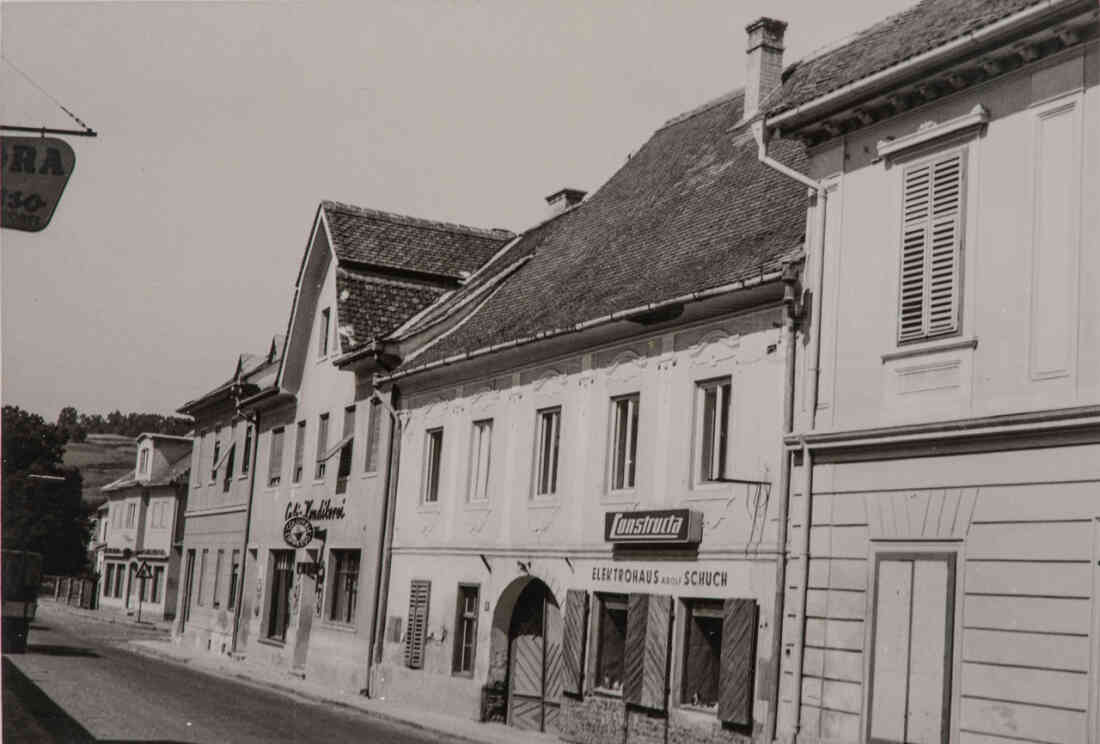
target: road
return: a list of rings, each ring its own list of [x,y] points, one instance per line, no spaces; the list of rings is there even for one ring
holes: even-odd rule
[[[244,682],[206,674],[183,665],[135,654],[119,646],[131,638],[164,636],[155,632],[88,619],[42,605],[38,621],[32,627],[27,654],[4,657],[3,712],[3,742],[29,744],[107,742],[201,743],[230,742],[245,744],[332,742],[373,742],[389,744],[425,744],[448,741],[434,734],[397,724],[362,713],[274,692]]]

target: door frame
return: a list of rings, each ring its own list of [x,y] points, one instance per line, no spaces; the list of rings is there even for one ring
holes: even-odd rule
[[[954,701],[958,678],[956,657],[959,646],[962,585],[960,579],[961,547],[958,542],[924,544],[873,544],[869,558],[871,562],[866,611],[867,621],[864,667],[866,683],[864,695],[864,741],[875,744],[879,741],[871,736],[877,616],[880,565],[883,560],[943,560],[947,567],[948,589],[946,599],[945,629],[947,633],[944,652],[944,687],[941,706],[943,718],[940,741],[947,744],[953,740],[953,733],[957,720],[957,713]]]
[[[542,586],[541,597],[542,606],[540,627],[541,651],[539,707],[539,732],[546,732],[547,714],[548,705],[557,708],[560,716],[561,701],[549,702],[547,698],[547,613],[552,610],[561,613],[560,608],[551,588],[540,580]],[[513,669],[514,662],[513,645],[515,639],[510,628],[507,640],[508,653],[507,672],[507,701],[506,722],[508,726],[514,727],[512,716],[514,698],[513,691],[514,676]],[[513,618],[521,603],[522,594],[512,609]],[[528,584],[524,591],[532,585]],[[532,698],[524,694],[524,698]]]

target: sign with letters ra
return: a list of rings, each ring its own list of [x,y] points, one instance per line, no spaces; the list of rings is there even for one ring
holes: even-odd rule
[[[70,145],[61,139],[38,137],[5,137],[0,137],[2,160],[0,164],[0,227],[33,232],[41,231],[48,225],[75,165],[75,155]]]

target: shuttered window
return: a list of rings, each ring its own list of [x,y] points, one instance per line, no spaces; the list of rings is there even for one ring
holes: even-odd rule
[[[623,685],[623,671],[627,633],[628,598],[623,595],[598,595],[598,624],[596,640],[596,673],[595,686],[606,691],[621,692]]]
[[[665,710],[671,623],[672,600],[668,595],[630,594],[628,603],[627,632],[623,674],[623,702],[659,711]]]
[[[566,594],[562,647],[563,665],[563,692],[578,696],[583,695],[584,657],[587,626],[588,602],[588,595],[586,591],[570,589]]]
[[[405,663],[407,667],[417,669],[423,668],[424,647],[426,638],[429,613],[431,582],[427,580],[411,580],[408,619],[405,641]]]
[[[721,601],[692,600],[688,603],[684,629],[684,662],[681,677],[681,704],[716,711],[719,697],[719,683],[724,613]]]
[[[906,342],[950,334],[958,331],[960,295],[960,255],[963,209],[964,152],[959,151],[929,162],[905,168],[903,178],[899,342]]]
[[[758,609],[755,600],[739,598],[725,599],[723,608],[721,658],[719,688],[718,718],[724,722],[751,727],[752,719]]]

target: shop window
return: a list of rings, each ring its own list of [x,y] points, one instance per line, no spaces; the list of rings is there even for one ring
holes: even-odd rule
[[[214,573],[212,599],[212,607],[216,609],[220,606],[220,594],[219,590],[220,586],[220,579],[224,556],[224,549],[217,549],[216,554],[214,568]]]
[[[426,435],[422,495],[423,504],[438,503],[441,460],[443,443],[443,428],[427,430]]]
[[[252,445],[254,433],[252,425],[247,425],[242,456],[241,475],[249,474],[251,463]]]
[[[315,466],[315,480],[323,480],[326,474],[329,419],[329,413],[324,413],[319,416],[319,422],[317,439],[316,454],[317,460]]]
[[[318,358],[323,358],[327,356],[329,349],[330,326],[331,312],[331,308],[324,308],[321,312],[319,320],[318,335]]]
[[[382,413],[381,404],[377,399],[372,398],[370,402],[364,470],[369,473],[377,472]]]
[[[617,693],[622,691],[623,683],[623,668],[627,630],[628,599],[625,595],[599,594],[597,598],[597,626],[595,680],[595,685],[598,689]]]
[[[107,563],[105,571],[105,578],[103,586],[103,596],[110,597],[113,595],[113,586],[115,565],[112,563]]]
[[[723,604],[717,601],[692,600],[687,605],[684,645],[684,659],[680,700],[682,704],[717,711],[722,638]]]
[[[696,446],[697,476],[700,483],[720,481],[726,474],[726,465],[729,431],[729,419],[731,386],[729,378],[697,383],[696,388]]]
[[[272,568],[272,580],[270,586],[267,631],[267,638],[278,641],[284,641],[290,618],[290,602],[294,571],[294,551],[288,550],[272,550],[271,554]]]
[[[124,565],[126,564],[116,564],[114,594],[114,598],[121,598],[123,593],[123,587],[125,578]]]
[[[332,550],[330,556],[331,573],[330,600],[329,619],[334,622],[351,624],[355,622],[357,605],[360,561],[360,550]]]
[[[472,429],[469,471],[469,482],[468,501],[472,503],[484,502],[488,500],[488,490],[491,461],[491,447],[493,424],[492,419],[487,419],[473,422]]]
[[[163,567],[155,567],[153,573],[150,600],[155,603],[161,601],[161,593],[163,585],[164,569]]]
[[[292,483],[300,483],[303,472],[304,454],[306,427],[306,421],[298,421],[296,428],[296,432],[294,458],[292,478]]]
[[[241,550],[233,550],[231,555],[230,574],[228,590],[227,607],[231,609],[235,608],[240,576],[240,560]]]
[[[410,589],[407,628],[405,635],[405,665],[410,668],[419,669],[423,667],[424,647],[427,635],[427,628],[429,616],[431,583],[429,580],[411,580]]]
[[[535,471],[535,496],[551,496],[556,494],[558,470],[561,415],[561,407],[538,410],[537,420]]]
[[[204,598],[203,593],[206,574],[207,564],[209,549],[203,549],[201,553],[198,575],[198,583],[196,593],[196,604],[200,606],[204,606]]]
[[[268,478],[268,486],[273,487],[279,485],[281,481],[282,464],[284,451],[284,446],[285,430],[282,426],[273,430],[271,436],[271,446],[269,459]]]
[[[458,587],[455,625],[454,652],[452,668],[454,674],[473,675],[476,654],[479,589],[477,585],[460,584]]]
[[[612,404],[612,413],[613,425],[611,445],[611,469],[610,484],[612,490],[627,490],[635,487],[636,477],[636,461],[639,413],[639,396],[637,394],[613,399]]]

